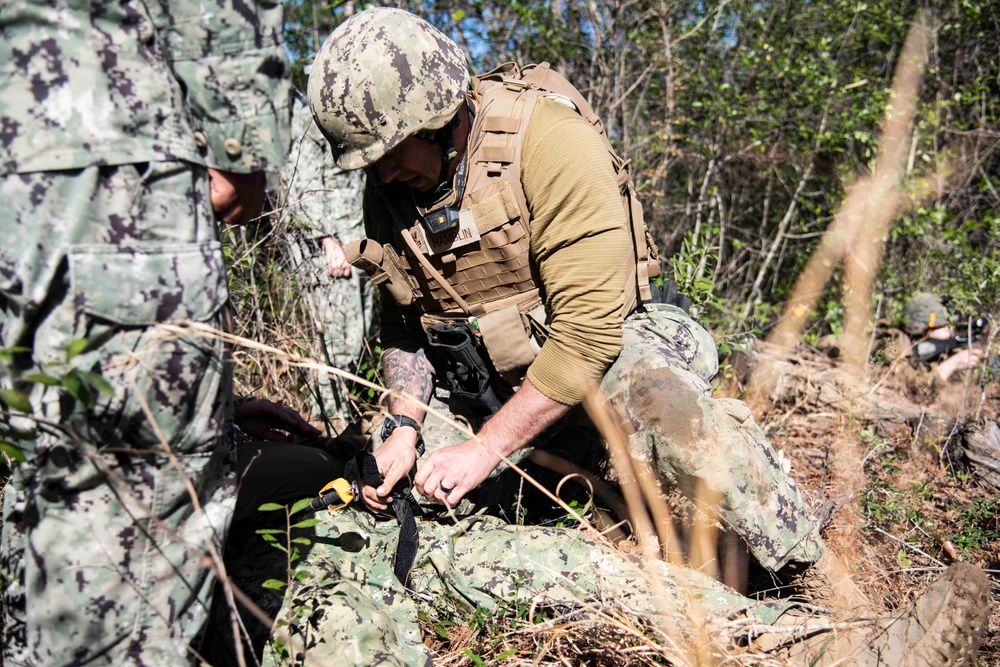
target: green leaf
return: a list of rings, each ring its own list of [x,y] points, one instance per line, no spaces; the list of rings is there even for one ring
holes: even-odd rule
[[[31,383],[36,383],[50,386],[54,386],[60,384],[59,378],[43,373],[34,373],[23,377],[23,381]]]
[[[280,529],[259,529],[255,531],[257,535],[280,534],[284,534],[286,530]]]
[[[0,361],[10,361],[14,355],[21,353],[27,353],[31,351],[30,348],[25,347],[13,346],[15,347],[0,348]]]
[[[297,523],[292,526],[292,528],[309,528],[321,523],[321,520],[317,518],[310,518]]]
[[[29,401],[25,395],[17,390],[9,389],[0,389],[0,400],[12,409],[25,413],[31,413],[31,406]]]
[[[32,430],[25,430],[13,429],[0,425],[0,438],[7,442],[17,443],[26,442],[31,442],[37,440],[38,434]]]
[[[285,509],[285,506],[277,503],[266,503],[258,507],[258,511],[267,512],[272,511],[281,510]]]
[[[292,538],[291,542],[298,544],[309,545],[313,542],[308,538],[302,537]]]
[[[66,359],[68,361],[79,355],[84,350],[87,345],[87,340],[84,338],[73,340],[67,347],[66,352]]]
[[[82,380],[80,373],[76,370],[72,370],[61,377],[63,385],[71,396],[87,405],[87,400],[90,396],[89,390]]]
[[[487,663],[482,659],[482,657],[475,653],[470,649],[467,648],[463,650],[466,655],[473,663],[477,667],[487,667]]]
[[[115,395],[115,389],[111,383],[99,373],[93,372],[85,372],[84,375],[90,382],[93,387],[97,389],[99,393],[112,397]]]
[[[300,511],[308,507],[313,500],[310,498],[304,498],[294,503],[290,511],[292,515]]]
[[[18,446],[4,442],[0,442],[0,451],[6,454],[12,459],[23,463],[26,459],[24,452]]]
[[[305,569],[296,569],[292,574],[292,578],[296,581],[302,581],[306,580],[309,576],[310,572]]]
[[[281,581],[276,579],[269,579],[262,583],[262,587],[266,589],[279,590],[283,590],[286,586],[286,582]]]

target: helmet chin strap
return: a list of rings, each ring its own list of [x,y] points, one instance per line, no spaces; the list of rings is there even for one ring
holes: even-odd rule
[[[450,177],[450,164],[460,156],[454,144],[454,133],[461,124],[461,118],[457,114],[444,126],[427,139],[442,147],[442,162],[437,185],[431,191],[424,193],[411,192],[414,203],[426,229],[435,234],[459,226],[459,206],[464,192],[466,160],[460,160],[453,178]]]
[[[450,186],[449,172],[451,162],[458,157],[458,152],[454,144],[454,132],[460,125],[461,121],[457,112],[454,117],[443,127],[436,130],[431,140],[442,148],[442,159],[441,166],[438,177],[438,182],[433,191],[438,193],[443,186]]]

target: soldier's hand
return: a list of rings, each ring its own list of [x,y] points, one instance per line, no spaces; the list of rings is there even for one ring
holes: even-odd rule
[[[245,225],[261,214],[265,194],[266,180],[264,172],[236,173],[209,168],[211,204],[217,219],[224,224],[235,225]]]
[[[332,237],[324,237],[322,242],[329,275],[335,278],[349,278],[351,275],[351,266],[346,260],[344,249],[338,240]]]
[[[971,369],[977,366],[982,360],[985,354],[983,350],[977,347],[960,349],[954,354],[938,364],[935,370],[943,380],[947,381],[957,372]]]
[[[410,473],[417,458],[416,446],[417,436],[413,428],[396,428],[374,453],[379,471],[383,478],[382,484],[378,488],[367,485],[361,486],[361,497],[366,506],[374,512],[385,512],[391,504],[391,492],[398,481]]]
[[[239,428],[250,437],[262,440],[288,441],[290,435],[300,435],[306,437],[317,437],[322,435],[322,431],[308,423],[294,409],[261,399],[253,399],[240,403],[234,410],[234,421]]]
[[[500,461],[499,457],[484,446],[474,440],[468,440],[460,444],[440,449],[431,454],[421,466],[415,478],[415,487],[426,499],[454,507],[468,492],[475,488],[487,478]]]

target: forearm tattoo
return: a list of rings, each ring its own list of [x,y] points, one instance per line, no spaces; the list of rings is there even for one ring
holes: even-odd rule
[[[414,352],[407,351],[399,348],[393,348],[386,351],[382,356],[383,372],[387,388],[400,394],[408,394],[425,403],[429,401],[433,388],[434,370],[423,350],[419,349]],[[390,395],[387,402],[387,407],[392,414],[401,411],[405,399],[396,395]],[[421,416],[424,410],[420,410]]]

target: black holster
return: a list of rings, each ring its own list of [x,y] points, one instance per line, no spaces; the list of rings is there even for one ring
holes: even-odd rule
[[[490,367],[477,348],[476,338],[469,325],[463,322],[443,322],[427,328],[427,336],[433,363],[438,374],[445,382],[453,397],[477,403],[494,413],[500,409],[501,403],[491,385]]]

